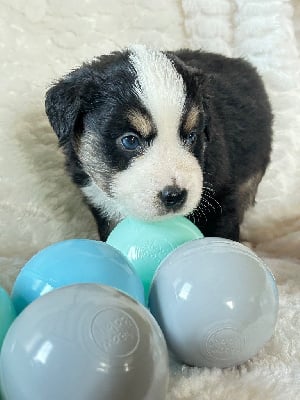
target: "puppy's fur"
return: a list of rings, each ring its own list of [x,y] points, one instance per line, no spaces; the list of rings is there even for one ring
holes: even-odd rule
[[[143,46],[133,46],[127,50],[100,57],[75,70],[52,86],[46,94],[46,112],[65,154],[67,168],[75,183],[80,186],[97,221],[101,239],[105,240],[114,225],[121,219],[128,216],[149,220],[166,218],[172,215],[186,215],[208,236],[219,236],[239,241],[239,227],[245,211],[254,201],[258,184],[264,174],[270,158],[272,131],[272,115],[269,102],[261,79],[254,68],[243,59],[232,59],[219,55],[198,51],[182,50],[175,52],[162,52],[148,49]]]

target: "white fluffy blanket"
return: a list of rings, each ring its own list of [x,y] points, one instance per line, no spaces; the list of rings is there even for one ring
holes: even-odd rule
[[[298,0],[139,0],[4,0],[0,0],[0,67],[1,71],[0,128],[0,284],[9,290],[20,267],[38,250],[55,241],[77,237],[96,238],[96,227],[77,190],[70,182],[63,169],[63,160],[43,111],[44,92],[51,81],[85,60],[106,52],[139,42],[162,48],[174,49],[180,47],[204,48],[235,56],[244,56],[255,64],[263,76],[273,104],[275,116],[275,133],[272,162],[259,190],[256,208],[248,213],[243,229],[244,237],[268,263],[277,278],[280,294],[280,306],[279,319],[274,337],[255,358],[239,368],[223,370],[211,370],[173,366],[168,399],[179,400],[287,400],[300,398],[300,154],[300,70],[299,45],[300,4]]]

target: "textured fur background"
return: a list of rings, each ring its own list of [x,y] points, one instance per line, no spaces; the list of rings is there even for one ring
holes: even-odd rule
[[[300,59],[299,54],[300,32],[300,4],[298,0],[177,0],[154,1],[116,0],[27,0],[0,0],[0,67],[1,71],[0,124],[0,283],[9,290],[19,269],[36,251],[55,241],[76,237],[97,238],[96,227],[78,192],[63,172],[63,158],[57,147],[56,138],[49,126],[44,111],[44,93],[51,81],[93,56],[121,48],[134,42],[149,44],[158,48],[173,49],[186,46],[216,51],[229,55],[244,56],[256,65],[264,77],[275,110],[275,139],[271,165],[259,189],[257,207],[248,213],[243,231],[245,237],[266,260],[276,276],[280,292],[280,315],[274,338],[257,357],[240,368],[222,371],[191,368],[173,365],[169,400],[225,400],[229,399],[248,400],[286,400],[299,398],[300,388],[300,133]]]

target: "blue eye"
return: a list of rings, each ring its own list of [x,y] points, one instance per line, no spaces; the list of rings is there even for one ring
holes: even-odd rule
[[[190,132],[185,140],[185,143],[188,145],[193,145],[195,142],[197,138],[197,133],[195,131],[191,131],[193,132]]]
[[[130,135],[123,136],[121,139],[121,143],[123,147],[127,150],[135,151],[138,147],[142,146],[141,145],[139,137],[133,134],[128,134]]]

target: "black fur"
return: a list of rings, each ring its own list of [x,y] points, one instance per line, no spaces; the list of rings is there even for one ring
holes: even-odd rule
[[[205,190],[197,210],[188,216],[202,231],[207,236],[219,236],[239,241],[239,226],[243,219],[244,212],[254,200],[258,184],[264,174],[270,158],[272,134],[272,114],[269,101],[261,79],[255,69],[246,61],[200,51],[181,50],[166,53],[182,76],[187,89],[186,108],[191,104],[196,104],[203,110],[198,128],[206,134],[198,139],[191,149],[203,169]],[[134,154],[125,154],[116,145],[116,132],[125,132],[129,129],[127,121],[119,117],[129,108],[136,107],[147,115],[148,111],[142,107],[133,90],[135,75],[128,59],[128,50],[101,57],[71,73],[51,87],[46,96],[46,112],[66,156],[67,168],[75,183],[82,187],[86,186],[90,180],[89,174],[83,168],[78,156],[82,132],[87,129],[91,129],[99,134],[94,150],[112,170],[121,170],[127,168]],[[110,220],[101,209],[90,204],[91,211],[96,219],[101,237],[105,239],[116,221]],[[110,174],[105,170],[103,175],[109,189]],[[207,201],[214,205],[214,209],[207,206]]]

